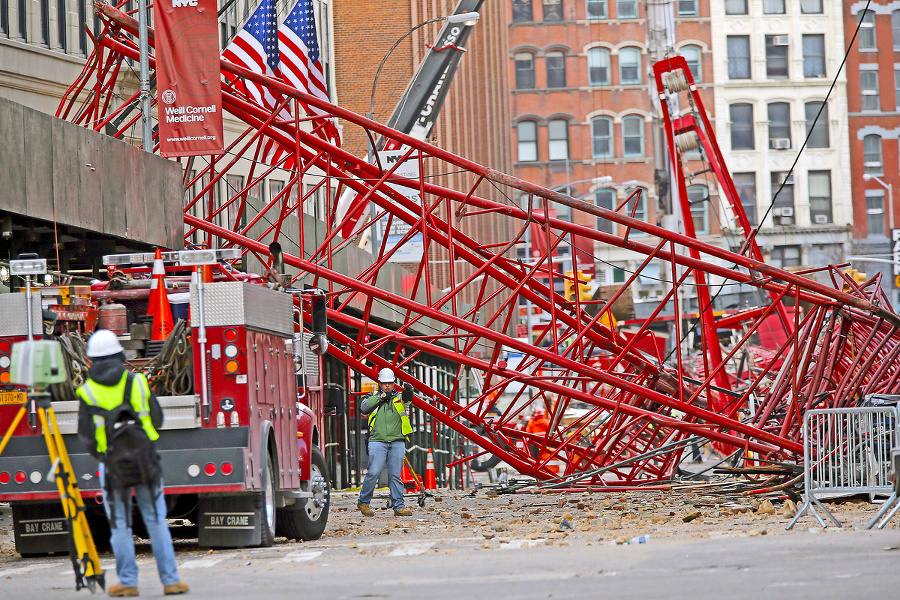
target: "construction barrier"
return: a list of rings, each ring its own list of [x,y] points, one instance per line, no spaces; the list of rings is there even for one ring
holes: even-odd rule
[[[842,525],[820,502],[821,498],[867,493],[889,495],[893,489],[891,478],[891,454],[897,420],[897,407],[863,407],[856,408],[811,410],[805,414],[803,425],[804,472],[804,502],[787,527],[788,531],[808,511],[818,520],[822,527],[828,526],[817,509],[821,510],[837,527]]]

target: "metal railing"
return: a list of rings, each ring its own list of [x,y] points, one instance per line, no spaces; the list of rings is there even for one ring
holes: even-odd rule
[[[788,526],[788,531],[808,511],[818,520],[822,527],[828,526],[819,510],[837,526],[842,524],[820,502],[821,498],[860,494],[890,494],[893,488],[891,480],[891,456],[897,420],[897,407],[861,407],[856,408],[811,410],[805,414],[803,427],[804,469],[804,502]]]

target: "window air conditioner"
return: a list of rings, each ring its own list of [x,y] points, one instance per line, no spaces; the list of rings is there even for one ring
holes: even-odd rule
[[[794,213],[794,211],[793,207],[783,207],[779,210],[781,211],[780,216],[785,217],[793,217]]]
[[[823,224],[828,223],[828,216],[823,214],[816,214],[818,215],[814,215],[814,222],[817,224]]]
[[[774,149],[783,150],[791,148],[791,140],[788,138],[770,138],[770,148]]]
[[[789,45],[789,35],[776,35],[772,37],[773,41],[773,45],[778,46],[785,46]]]
[[[794,223],[794,217],[792,216],[782,216],[779,221],[779,224],[783,226],[789,225],[793,225]]]

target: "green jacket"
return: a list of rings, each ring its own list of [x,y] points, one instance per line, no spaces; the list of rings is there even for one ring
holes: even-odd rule
[[[370,441],[389,442],[403,440],[413,431],[408,416],[408,405],[402,401],[400,393],[395,391],[390,398],[384,398],[378,390],[363,399],[360,406],[360,413],[369,416],[368,422],[371,433]]]

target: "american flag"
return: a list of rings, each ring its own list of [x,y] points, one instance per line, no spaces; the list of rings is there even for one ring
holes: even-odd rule
[[[257,73],[275,78],[279,72],[279,57],[277,45],[277,16],[272,0],[263,0],[246,24],[222,53],[223,58],[237,65]],[[233,85],[258,104],[272,110],[282,101],[281,94],[273,94],[269,89],[254,82],[236,78]],[[263,161],[269,164],[281,163],[290,153],[266,136],[262,153]],[[284,107],[278,114],[279,118],[288,121],[292,120],[290,112]],[[290,168],[293,163],[293,155],[281,167]]]
[[[278,41],[281,62],[280,69],[281,77],[295,87],[325,101],[330,101],[324,74],[321,62],[314,15],[311,0],[299,0],[278,29]],[[340,139],[334,118],[318,108],[306,106],[307,113],[325,117],[324,128],[326,135],[339,145]]]

